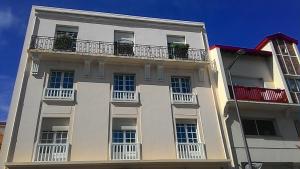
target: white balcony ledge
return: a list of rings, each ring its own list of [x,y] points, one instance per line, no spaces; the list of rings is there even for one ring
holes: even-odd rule
[[[46,100],[65,101],[74,101],[75,90],[74,89],[60,88],[45,88],[44,91],[44,95],[43,99]]]
[[[204,144],[202,143],[176,143],[177,151],[177,158],[180,159],[185,159],[189,160],[194,159],[206,159],[205,154]]]
[[[118,91],[114,90],[112,91],[111,100],[112,102],[127,103],[138,103],[139,101],[139,96],[137,91]]]
[[[171,98],[172,104],[193,104],[191,105],[197,104],[196,95],[195,93],[175,93],[171,92]]]
[[[138,143],[112,143],[111,146],[111,160],[140,160],[140,144]]]
[[[69,148],[69,144],[68,143],[54,144],[43,144],[39,143],[38,145],[37,143],[36,151],[35,155],[34,162],[63,162],[68,161]]]

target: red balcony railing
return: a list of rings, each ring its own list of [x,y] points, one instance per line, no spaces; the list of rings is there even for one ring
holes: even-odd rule
[[[238,100],[259,101],[260,102],[269,102],[284,103],[288,103],[288,99],[286,94],[284,90],[278,89],[273,89],[254,87],[235,86],[234,85],[234,89],[237,101]],[[229,89],[230,93],[232,99],[233,97],[233,92],[232,94],[231,86],[229,86]]]

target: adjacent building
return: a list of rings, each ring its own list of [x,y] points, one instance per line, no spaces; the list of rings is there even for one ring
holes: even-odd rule
[[[1,148],[3,140],[4,132],[6,123],[4,122],[0,122],[0,151],[1,149]]]
[[[220,114],[220,120],[223,126],[227,144],[229,155],[233,162],[234,167],[239,168],[243,168],[247,162],[245,148],[239,122],[237,115],[232,89],[234,90],[241,116],[243,128],[249,148],[252,160],[258,166],[262,164],[262,169],[276,169],[299,168],[300,164],[300,144],[299,140],[300,134],[299,116],[300,110],[299,98],[300,78],[299,53],[297,47],[297,40],[280,33],[266,37],[255,49],[219,45],[211,46],[210,54],[214,79],[213,83],[218,107]],[[236,61],[230,70],[233,83],[231,87],[228,67],[235,61]]]
[[[210,63],[208,56],[208,42],[204,23],[151,18],[84,11],[34,6],[31,12],[9,113],[2,152],[0,156],[1,168],[117,168],[175,168],[182,169],[189,168],[222,169],[230,165],[227,149],[224,143],[223,129],[219,120],[219,115],[211,82]]]

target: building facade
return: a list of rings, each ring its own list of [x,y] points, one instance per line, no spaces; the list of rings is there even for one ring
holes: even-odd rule
[[[300,165],[300,160],[299,139],[300,135],[299,114],[300,111],[299,98],[300,81],[299,76],[299,54],[296,40],[280,33],[269,36],[265,39],[254,49],[236,47],[219,45],[211,46],[210,55],[213,65],[213,71],[215,82],[213,83],[217,100],[221,122],[223,126],[230,158],[232,159],[236,168],[243,168],[247,163],[245,148],[238,118],[232,90],[234,90],[241,116],[243,131],[246,136],[252,162],[264,169],[281,169],[292,168],[298,169]],[[235,61],[234,65],[230,69],[233,85],[231,86],[228,67]]]
[[[230,164],[227,149],[224,145],[223,129],[218,119],[219,114],[214,101],[215,97],[211,83],[210,64],[208,56],[208,44],[204,23],[150,18],[55,8],[34,6],[30,16],[8,119],[2,151],[0,156],[1,168],[142,168],[226,168]]]
[[[4,132],[6,123],[4,122],[0,122],[0,151],[1,149],[1,148],[3,140]]]

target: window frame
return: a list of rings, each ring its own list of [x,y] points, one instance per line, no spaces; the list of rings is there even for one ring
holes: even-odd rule
[[[136,130],[112,130],[112,143],[126,144],[137,143],[137,134]],[[114,134],[116,133],[121,133],[122,137],[123,138],[114,138]],[[116,142],[113,140],[119,140],[122,139],[122,142]],[[131,135],[130,136],[130,137],[127,137],[127,134]],[[132,135],[130,134],[134,134],[134,137],[131,137]],[[134,139],[134,142],[131,141]],[[128,143],[127,140],[130,140]]]
[[[45,131],[41,131],[40,137],[38,142],[40,143],[38,144],[67,144],[68,142],[68,136],[69,138],[68,134],[69,134],[68,130],[59,130],[55,131],[51,130],[43,130]],[[45,139],[43,139],[44,134],[47,134],[47,138]],[[52,134],[52,138],[48,138],[49,134]],[[62,137],[64,133],[65,135],[66,133],[66,137]],[[60,141],[58,142],[57,143],[57,138],[59,138]],[[61,137],[58,137],[58,135],[61,134]],[[64,140],[65,140],[65,142],[61,141]],[[45,140],[45,142],[42,141]],[[50,141],[52,142],[47,142]]]
[[[71,70],[50,70],[47,84],[47,88],[60,89],[74,89],[75,73],[75,71]],[[52,82],[52,76],[53,78],[52,73],[55,72],[59,72],[61,73],[60,80],[59,82]],[[65,78],[70,79],[71,76],[66,76],[67,73],[71,73],[73,74],[72,79],[72,83],[70,83],[68,79],[67,84],[67,86],[71,84],[72,84],[72,87],[71,88],[67,87],[64,87],[65,81],[64,83]],[[54,87],[51,87],[51,83],[54,83]],[[59,87],[55,87],[57,83],[58,85],[59,83]],[[56,75],[55,78],[57,77]]]
[[[201,141],[199,135],[198,127],[197,122],[193,123],[193,122],[186,123],[188,122],[176,122],[175,126],[176,130],[176,134],[175,132],[176,138],[176,142],[179,143],[186,144],[201,143]],[[195,130],[194,132],[192,131],[188,131],[188,127],[191,127],[187,125],[193,125],[193,126]],[[180,133],[184,133],[185,138],[183,139],[184,138],[179,138],[178,135]],[[178,127],[183,127],[184,131],[185,132],[182,132],[178,131]],[[180,139],[183,140],[185,140],[185,142],[183,141],[179,141]],[[190,133],[191,135],[193,137],[190,137]],[[178,126],[178,125],[182,125],[183,126]],[[192,135],[195,134],[195,137]],[[194,141],[191,141],[192,140]]]
[[[192,93],[192,86],[191,77],[189,76],[171,76],[171,82],[170,80],[171,88],[172,93]],[[189,82],[188,83],[189,89],[187,86],[183,86],[183,81],[184,83],[183,79],[188,79]],[[176,84],[176,82],[173,82],[173,79],[178,79],[179,86],[178,87],[176,86],[173,87],[173,84]],[[173,89],[175,88],[179,88],[179,92],[175,92],[173,91],[177,91]],[[183,92],[184,90],[182,89],[186,88],[185,90],[188,92]]]
[[[300,64],[300,61],[298,57],[297,56],[294,46],[292,45],[295,55],[291,55],[286,43],[286,41],[282,40],[281,41],[282,41],[286,51],[286,54],[282,53],[282,48],[281,50],[279,42],[280,40],[278,39],[276,39],[272,41],[273,46],[275,50],[276,56],[278,57],[279,55],[283,63],[284,67],[284,69],[288,72],[286,73],[283,72],[284,75],[300,75],[298,74],[293,61],[292,62],[292,58],[296,58],[297,59],[299,64]],[[291,64],[293,70],[295,74],[291,74],[289,70],[286,62],[285,57],[289,57],[288,58]]]
[[[243,128],[243,130],[246,136],[250,136],[267,137],[276,137],[280,136],[279,133],[278,127],[277,126],[276,119],[260,119],[246,118],[242,118]],[[261,133],[264,133],[261,131],[260,130],[258,126],[257,121],[265,121],[272,122],[273,129],[274,131],[274,135],[272,134],[266,135]],[[256,134],[247,134],[244,123],[244,120],[253,121],[254,121],[255,126],[254,126],[256,130]]]
[[[136,75],[134,74],[119,73],[115,73],[113,76],[113,91],[130,91],[132,92],[136,91]],[[122,85],[119,85],[118,81],[116,85],[116,78],[115,80],[116,76],[122,76],[122,81],[123,81]],[[126,85],[126,81],[132,81],[130,80],[126,80],[127,77],[129,77],[132,76],[133,78],[133,85],[129,84],[129,85]],[[127,90],[126,87],[129,86],[129,89],[131,85],[133,88],[133,90]],[[122,87],[122,90],[119,90],[120,86]],[[119,89],[117,90],[116,90],[116,86],[119,86],[117,88]]]

